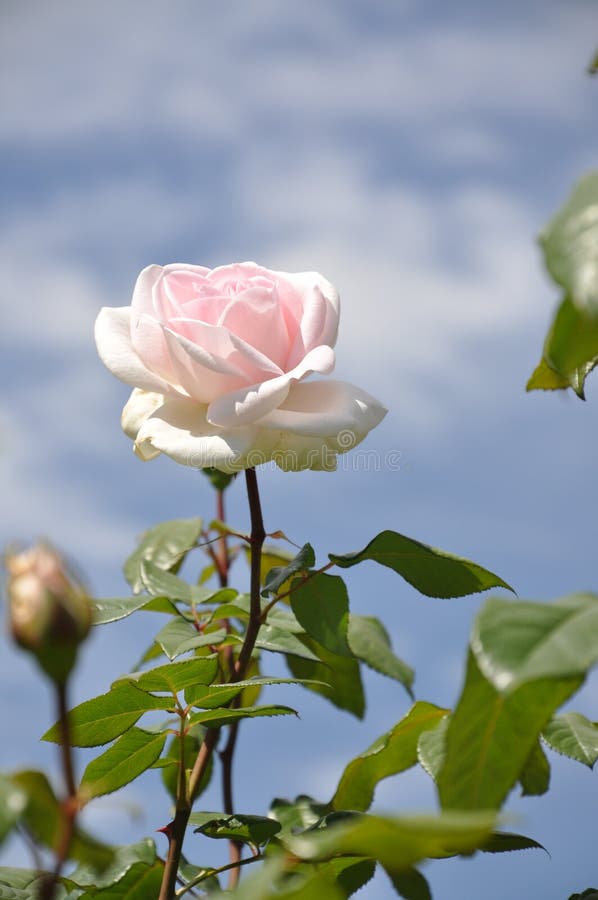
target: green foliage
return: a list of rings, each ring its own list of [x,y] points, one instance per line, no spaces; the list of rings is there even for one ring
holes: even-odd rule
[[[390,730],[379,738],[365,751],[349,763],[343,773],[331,802],[333,809],[368,810],[372,802],[376,785],[383,779],[405,770],[416,764],[418,740],[423,732],[434,728],[446,714],[445,710],[428,703],[420,701],[413,706],[407,715]]]
[[[505,832],[495,832],[478,848],[483,852],[492,854],[524,850],[527,849],[545,849],[540,843],[528,837],[517,834]]]
[[[487,840],[493,830],[494,818],[492,814],[480,812],[445,812],[434,816],[408,816],[393,818],[365,815],[357,815],[325,828],[320,828],[289,837],[285,842],[289,849],[300,858],[311,861],[325,860],[336,854],[345,854],[367,857],[379,861],[388,872],[402,872],[408,870],[421,860],[428,858],[441,858],[473,851]]]
[[[169,660],[174,660],[179,656],[192,650],[207,646],[208,647],[220,645],[226,639],[227,633],[225,629],[212,626],[202,631],[198,631],[194,624],[181,617],[173,617],[158,633],[155,639]]]
[[[432,895],[427,881],[421,873],[415,868],[410,868],[402,872],[386,872],[399,896],[407,900],[432,900]]]
[[[121,736],[110,748],[88,764],[81,779],[81,792],[86,799],[108,794],[129,783],[149,768],[161,754],[166,738],[166,733],[153,733],[134,727]]]
[[[542,678],[555,679],[583,677],[598,660],[598,596],[587,594],[568,597],[551,604],[544,604],[519,601],[514,602],[493,598],[487,602],[474,624],[471,644],[482,672],[499,691],[513,690],[524,683]]]
[[[47,778],[43,773],[31,770],[23,770],[12,775],[11,781],[27,798],[27,804],[19,818],[35,841],[56,853],[60,844],[62,828],[61,806]],[[114,849],[96,840],[82,829],[76,827],[69,851],[69,858],[83,863],[87,863],[99,869],[106,867],[113,859]]]
[[[555,751],[582,763],[592,769],[598,757],[598,724],[590,721],[584,716],[575,712],[567,712],[553,718],[547,725],[542,734],[544,741]]]
[[[415,675],[414,670],[405,663],[393,653],[390,637],[383,625],[377,618],[349,614],[348,641],[349,647],[354,656],[374,670],[401,683],[412,697],[412,687]]]
[[[277,594],[281,591],[281,589],[291,577],[299,573],[309,571],[315,564],[315,554],[312,546],[308,542],[301,549],[297,555],[285,566],[275,566],[271,568],[265,576],[262,596],[266,597]]]
[[[26,869],[7,867],[0,867],[0,899],[5,900],[39,900],[45,873]],[[62,885],[58,885],[55,891],[53,900],[77,900],[80,896],[80,891],[72,892],[65,889]]]
[[[417,754],[418,760],[423,769],[427,772],[434,781],[438,781],[438,777],[446,758],[446,734],[450,719],[450,715],[446,714],[435,727],[424,731],[419,735],[417,747]]]
[[[355,659],[333,654],[306,636],[301,643],[312,653],[309,659],[301,658],[296,654],[286,656],[286,662],[293,676],[312,683],[305,683],[306,688],[325,697],[337,707],[348,712],[361,719],[365,712],[365,699],[361,677],[359,662]]]
[[[140,609],[171,614],[177,613],[176,607],[168,600],[164,598],[150,598],[145,594],[124,598],[109,598],[92,601],[93,624],[98,625],[111,623],[125,618]]]
[[[220,813],[199,812],[191,814],[189,824],[198,826],[195,831],[208,837],[221,839],[225,838],[248,843],[256,847],[264,845],[281,830],[281,824],[273,819],[259,816],[236,814],[232,816],[224,816]]]
[[[449,722],[446,738],[446,758],[438,777],[439,796],[444,809],[498,809],[519,778],[537,738],[557,708],[577,690],[581,683],[581,678],[548,679],[529,681],[506,694],[500,692],[481,672],[474,654],[469,653],[466,681],[457,706]]]
[[[522,796],[537,796],[542,795],[548,791],[550,782],[550,765],[539,741],[537,739],[528,757],[520,774],[519,780],[522,788]]]
[[[7,776],[0,774],[0,846],[12,829],[25,809],[27,804],[27,794]]]
[[[140,690],[150,692],[154,691],[170,693],[174,695],[183,690],[197,684],[210,685],[218,673],[218,661],[213,657],[204,657],[202,658],[194,658],[179,662],[174,662],[145,671],[130,673],[117,680],[113,686],[126,682],[133,682]]]
[[[527,385],[528,390],[540,389],[553,390],[571,387],[580,398],[584,400],[584,384],[587,375],[598,363],[598,172],[591,172],[578,182],[566,203],[550,222],[540,237],[546,266],[553,279],[563,289],[563,297],[545,341],[542,359]]]
[[[224,492],[236,477],[236,473],[231,474],[222,472],[219,470],[212,467],[205,467],[200,470],[208,479],[215,490]]]
[[[156,862],[156,851],[154,841],[149,838],[145,838],[135,844],[127,845],[115,849],[113,857],[109,865],[100,870],[89,863],[80,864],[65,880],[69,886],[98,890],[118,884],[128,873],[133,867],[138,865],[150,867]]]
[[[280,823],[284,831],[291,833],[311,827],[331,811],[330,805],[319,803],[307,795],[300,795],[293,801],[277,798],[273,799],[269,812],[269,817]]]
[[[140,690],[132,682],[118,682],[105,694],[84,702],[73,709],[68,715],[69,727],[69,736],[71,745],[79,747],[92,747],[108,743],[132,727],[145,712],[152,710],[168,710],[173,704],[170,698],[158,697]],[[61,743],[61,733],[58,722],[43,735],[42,740]]]
[[[143,589],[144,583],[141,569],[144,561],[149,561],[156,567],[165,571],[176,571],[189,551],[195,546],[201,534],[202,521],[198,518],[173,520],[161,523],[146,531],[141,537],[135,551],[129,556],[124,565],[124,574],[133,591],[137,593]]]
[[[207,727],[218,727],[222,725],[226,725],[242,719],[264,717],[273,717],[289,715],[298,715],[296,711],[289,707],[278,705],[270,705],[246,708],[219,709],[205,710],[203,712],[192,714],[189,719],[190,725],[201,724]]]
[[[341,577],[324,574],[317,574],[303,582],[294,581],[290,599],[293,612],[307,634],[330,652],[342,656],[353,656],[348,644],[349,602],[346,587]]]
[[[348,568],[367,560],[372,560],[394,570],[421,593],[428,596],[442,598],[459,597],[487,590],[493,587],[501,587],[513,590],[505,581],[477,564],[416,541],[392,531],[382,531],[363,550],[343,555],[329,554],[330,560],[340,567]]]
[[[168,748],[164,756],[157,760],[153,765],[160,765],[162,782],[172,799],[176,804],[176,799],[182,749],[183,762],[188,777],[202,742],[204,730],[200,726],[190,729],[184,736],[174,735],[169,743]],[[209,785],[213,772],[213,760],[211,760],[198,787],[197,796],[201,795]],[[181,749],[181,740],[184,745]]]

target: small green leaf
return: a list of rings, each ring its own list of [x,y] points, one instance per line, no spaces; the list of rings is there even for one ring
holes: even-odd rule
[[[579,688],[582,679],[542,680],[526,683],[507,695],[500,693],[481,673],[474,655],[470,652],[465,684],[456,708],[449,722],[446,739],[446,759],[438,778],[438,784],[441,804],[444,809],[498,809],[519,778],[540,732],[546,725],[556,709]]]
[[[404,718],[379,738],[365,751],[349,763],[343,773],[331,802],[335,810],[356,810],[365,811],[370,808],[376,786],[381,780],[412,767],[417,761],[417,749],[418,739],[424,731],[431,729],[446,715],[446,710],[421,701],[415,704]]]
[[[437,726],[429,730],[424,731],[419,735],[417,750],[418,760],[421,766],[434,781],[438,782],[438,777],[446,758],[446,733],[448,728],[450,716],[446,715],[440,721]]]
[[[519,834],[504,832],[494,832],[479,848],[482,852],[489,853],[500,853],[531,849],[541,849],[547,852],[545,847],[533,839]]]
[[[312,659],[299,658],[298,654],[286,654],[286,662],[293,676],[311,682],[319,682],[305,684],[306,688],[323,696],[337,707],[347,711],[361,720],[365,712],[365,700],[359,664],[356,659],[336,655],[328,651],[315,642],[306,637],[301,641],[312,654]]]
[[[181,601],[189,605],[196,603],[215,602],[220,591],[189,584],[181,578],[170,572],[164,571],[150,561],[142,561],[140,568],[140,573],[144,588],[152,596],[158,598],[165,597],[172,601]],[[226,590],[228,596],[231,590]]]
[[[374,877],[376,865],[374,861],[357,857],[344,857],[331,860],[318,867],[319,871],[323,870],[327,877],[331,878],[347,898],[351,896],[363,887]]]
[[[574,712],[567,712],[553,718],[547,725],[542,734],[544,741],[555,751],[582,763],[592,769],[598,757],[598,725],[581,714]]]
[[[236,477],[237,473],[225,473],[213,467],[205,467],[200,470],[208,479],[214,489],[221,492],[225,491]]]
[[[171,740],[166,755],[155,762],[162,764],[161,779],[172,800],[176,802],[181,746],[181,737],[174,735]],[[184,748],[183,753],[186,772],[189,776],[202,742],[203,728],[193,728],[183,736]],[[198,789],[196,796],[200,796],[205,790],[209,784],[213,773],[213,758],[211,757]]]
[[[541,390],[562,390],[572,386],[577,395],[583,397],[583,387],[585,378],[589,371],[589,369],[578,371],[574,373],[568,378],[561,375],[550,367],[543,357],[528,381],[526,387],[526,391]]]
[[[411,696],[414,677],[414,671],[405,663],[393,653],[390,638],[382,623],[376,618],[349,614],[348,639],[349,646],[354,656],[376,671],[401,683]]]
[[[91,601],[92,605],[93,625],[106,624],[123,619],[140,609],[173,614],[177,613],[176,607],[168,600],[163,598],[151,598],[144,594],[125,598],[110,598]]]
[[[123,676],[115,682],[113,686],[117,685],[123,682],[132,682],[142,691],[152,691],[167,692],[175,694],[184,689],[197,684],[207,685],[211,683],[218,673],[218,660],[212,657],[200,657],[164,665],[146,671],[131,673]]]
[[[294,581],[290,598],[292,610],[300,624],[311,637],[330,652],[342,656],[353,656],[348,643],[349,601],[345,584],[340,577],[323,574],[317,574],[303,582]]]
[[[322,804],[317,802],[312,798],[306,795],[299,795],[293,802],[280,798],[275,798],[272,802],[268,816],[280,823],[285,832],[294,832],[307,829],[314,825],[323,817],[332,811],[330,804]]]
[[[388,818],[367,815],[353,817],[334,826],[302,833],[284,840],[290,850],[300,858],[313,861],[325,859],[334,854],[347,854],[377,859],[388,872],[401,872],[409,869],[420,860],[428,858],[441,858],[473,851],[488,839],[494,824],[494,816],[487,813],[452,812],[434,816],[411,816]]]
[[[208,631],[198,632],[194,625],[181,617],[174,617],[157,634],[155,639],[169,659],[172,660],[185,653],[204,646],[215,646],[221,643],[227,636],[227,631],[223,628]]]
[[[538,740],[536,740],[520,774],[520,781],[522,789],[522,796],[540,796],[547,792],[550,784],[550,766],[547,758]]]
[[[598,311],[598,171],[589,173],[579,180],[567,201],[547,226],[539,238],[544,253],[546,265],[552,277],[565,291],[580,310]]]
[[[110,886],[120,881],[135,864],[150,866],[156,861],[156,850],[154,842],[151,838],[144,838],[136,843],[115,848],[114,856],[109,865],[100,871],[94,866],[87,864],[80,864],[67,878],[69,884],[83,888],[92,887],[98,889]]]
[[[19,817],[25,810],[27,803],[27,794],[21,789],[6,775],[0,774],[0,846],[16,823]]]
[[[598,900],[598,889],[594,888],[589,888],[585,890],[581,894],[577,893],[570,896],[568,900]]]
[[[270,818],[252,815],[237,814],[230,816],[220,813],[198,812],[191,814],[189,821],[191,825],[197,825],[195,832],[213,838],[241,841],[256,846],[260,846],[266,843],[282,829],[280,823]]]
[[[576,307],[570,298],[566,296],[557,311],[545,341],[543,352],[543,358],[548,368],[552,370],[571,387],[580,398],[584,400],[584,387],[585,379],[598,362],[598,317],[595,312],[591,314]]]
[[[105,744],[122,734],[135,724],[144,712],[152,710],[166,710],[172,707],[171,698],[157,697],[138,689],[132,682],[120,682],[107,693],[82,703],[69,712],[69,737],[71,745],[79,747],[91,747]],[[43,735],[42,740],[61,743],[61,732],[58,722]]]
[[[163,876],[164,866],[162,860],[157,860],[151,867],[138,863],[131,867],[125,876],[118,882],[98,890],[92,889],[80,896],[80,900],[129,900],[147,900],[158,896]]]
[[[206,709],[214,709],[225,706],[235,697],[247,689],[260,688],[264,686],[312,683],[296,678],[280,678],[264,676],[260,676],[229,684],[215,684],[208,686],[199,685],[185,691],[185,699],[187,704]]]
[[[486,677],[500,691],[512,690],[526,682],[543,678],[557,679],[584,676],[598,660],[598,598],[593,595],[576,595],[551,604],[511,601],[495,598],[489,599],[475,621],[471,643],[480,668]]]
[[[43,876],[49,874],[26,869],[7,867],[0,867],[0,899],[5,900],[39,900],[43,884]],[[80,892],[74,893],[66,890],[62,885],[58,884],[54,892],[53,900],[75,900],[80,896]]]
[[[125,577],[135,593],[141,591],[144,585],[141,575],[141,566],[144,561],[150,561],[158,568],[167,571],[176,570],[187,554],[196,544],[201,534],[202,523],[200,518],[172,520],[157,525],[147,531],[143,534],[135,551],[126,561],[124,567]]]
[[[276,705],[245,708],[219,709],[206,710],[202,712],[193,714],[189,717],[189,722],[194,725],[201,724],[205,727],[219,727],[242,719],[262,717],[271,717],[287,715],[298,715],[297,712],[289,707]]]
[[[406,900],[432,900],[432,895],[427,881],[421,873],[415,868],[410,868],[402,872],[390,872],[385,870],[398,895]]]
[[[319,657],[304,641],[299,639],[295,634],[289,633],[277,627],[266,624],[261,627],[256,643],[256,647],[260,649],[312,661],[317,661]]]
[[[392,569],[424,595],[442,598],[459,597],[487,590],[493,587],[502,587],[514,591],[509,585],[496,575],[474,563],[406,537],[393,531],[382,531],[363,550],[343,555],[329,554],[330,561],[343,568],[348,568],[367,560],[372,560]]]
[[[133,727],[121,737],[107,750],[88,764],[81,780],[81,793],[89,799],[110,793],[131,782],[150,767],[161,754],[166,738],[165,733],[152,733]]]
[[[43,773],[31,770],[23,770],[12,775],[11,780],[27,797],[27,805],[21,817],[28,831],[37,842],[58,854],[61,840],[62,809],[47,778]],[[108,865],[113,859],[114,849],[96,840],[81,828],[76,827],[69,851],[69,859],[89,864],[101,869]]]
[[[282,586],[294,575],[307,571],[315,566],[315,554],[312,546],[308,542],[301,549],[297,555],[285,566],[275,566],[270,569],[265,578],[262,593],[264,597],[277,594]]]

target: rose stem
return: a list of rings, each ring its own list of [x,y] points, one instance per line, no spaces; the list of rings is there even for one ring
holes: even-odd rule
[[[158,900],[174,900],[178,869],[181,856],[185,832],[195,797],[218,740],[220,728],[208,729],[199,751],[189,778],[187,790],[183,795],[177,797],[175,816],[168,830],[169,845],[160,892]],[[242,680],[249,666],[261,623],[260,616],[261,557],[265,534],[255,469],[247,469],[245,473],[251,523],[250,545],[251,549],[250,612],[246,634],[240,653],[229,680],[232,683]]]
[[[78,810],[77,789],[75,780],[68,714],[67,691],[66,683],[60,682],[56,684],[56,697],[60,734],[60,750],[63,774],[67,791],[67,795],[61,805],[62,829],[56,855],[56,861],[54,870],[43,883],[40,889],[40,900],[52,900],[64,865],[67,860],[73,836],[76,818]]]
[[[233,762],[239,726],[240,722],[234,722],[229,726],[228,739],[223,750],[219,753],[222,769],[222,789],[224,810],[227,815],[233,815],[234,811],[233,792]],[[226,533],[222,532],[218,543],[217,568],[221,588],[226,588],[228,584],[229,559]],[[238,867],[240,863],[242,852],[242,843],[234,840],[229,840],[229,859],[231,864],[228,888],[233,889],[238,882],[240,871]],[[220,488],[217,492],[217,518],[222,523],[226,524],[226,516],[224,500],[224,491]],[[228,663],[230,678],[234,672],[234,660],[232,646],[226,646],[224,653]],[[228,619],[224,619],[223,623],[228,633],[230,627]]]

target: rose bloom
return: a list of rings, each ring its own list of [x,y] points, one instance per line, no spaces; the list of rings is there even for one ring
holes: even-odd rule
[[[123,430],[134,440],[135,453],[145,461],[163,453],[183,464],[232,472],[273,460],[284,470],[335,469],[337,455],[357,445],[383,418],[387,410],[369,394],[350,384],[336,380],[305,381],[312,374],[328,375],[334,367],[339,314],[339,295],[333,286],[317,272],[282,273],[247,262],[211,269],[190,264],[150,265],[139,274],[130,307],[103,308],[97,317],[95,333],[99,356],[116,377],[135,388],[122,413]]]

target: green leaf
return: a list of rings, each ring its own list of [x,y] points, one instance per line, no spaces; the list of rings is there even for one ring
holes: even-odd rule
[[[181,617],[172,618],[160,631],[155,639],[169,659],[171,660],[191,650],[205,646],[214,646],[220,644],[228,635],[224,628],[208,631],[198,632],[194,625]]]
[[[206,727],[219,727],[242,719],[262,717],[271,717],[287,715],[293,715],[298,716],[297,712],[289,707],[276,705],[245,708],[219,709],[206,710],[200,713],[192,714],[189,721],[192,725],[201,724]]]
[[[598,171],[589,173],[579,180],[567,201],[541,234],[540,241],[544,254],[546,265],[553,279],[560,285],[580,310],[598,311]]]
[[[303,680],[296,678],[281,678],[265,676],[260,676],[229,684],[214,684],[206,687],[199,685],[185,691],[185,699],[187,704],[206,709],[213,709],[225,706],[235,697],[247,689],[259,688],[264,686],[294,684],[307,684]]]
[[[38,871],[8,867],[0,867],[0,899],[5,900],[39,900],[43,883],[43,875]],[[75,900],[79,897],[80,891],[75,894],[66,891],[60,883],[56,888],[52,900]]]
[[[598,660],[598,598],[593,595],[578,595],[550,604],[507,601],[495,598],[489,599],[474,623],[471,644],[481,670],[499,691],[512,690],[525,682],[545,678],[559,679],[583,676]]]
[[[446,759],[437,780],[442,808],[467,810],[500,808],[508,793],[520,777],[537,737],[557,708],[579,688],[582,679],[540,680],[524,684],[507,695],[500,693],[481,673],[474,655],[470,651],[465,684],[460,699],[448,725],[446,740]]]
[[[532,374],[526,385],[526,391],[541,390],[560,390],[572,387],[576,394],[584,399],[584,385],[586,376],[591,370],[593,366],[583,366],[571,373],[569,377],[564,377],[550,367],[543,357],[540,362]]]
[[[577,893],[570,896],[569,900],[598,900],[598,889],[594,888],[589,888],[585,890],[581,894]]]
[[[306,572],[315,565],[315,554],[312,546],[308,542],[301,549],[297,555],[285,566],[275,566],[270,569],[266,575],[262,592],[262,596],[266,597],[277,594],[281,588],[292,576],[302,572]]]
[[[598,725],[581,714],[574,712],[567,712],[553,718],[547,725],[542,734],[543,739],[551,748],[559,753],[578,761],[592,769],[598,757]]]
[[[294,832],[308,828],[315,824],[324,816],[332,811],[330,804],[323,804],[319,803],[307,795],[298,795],[293,802],[280,798],[275,798],[272,802],[268,816],[279,822],[285,832]]]
[[[99,625],[109,623],[123,619],[140,609],[173,614],[177,613],[176,607],[168,600],[163,598],[151,598],[144,594],[125,598],[109,598],[91,601],[92,605],[93,625]]]
[[[202,603],[216,599],[220,591],[189,584],[181,578],[170,572],[164,571],[150,561],[142,561],[140,568],[140,574],[144,587],[151,596],[158,598],[164,597],[174,601],[181,601],[187,604]],[[231,591],[227,589],[226,594],[230,595]]]
[[[88,799],[110,793],[131,782],[150,767],[161,754],[166,738],[166,734],[148,732],[138,728],[132,728],[121,737],[107,750],[88,764],[81,780],[81,793]]]
[[[418,739],[423,732],[432,728],[447,714],[445,710],[428,703],[420,701],[415,704],[404,718],[379,738],[365,751],[350,762],[344,770],[331,803],[336,810],[356,810],[365,811],[370,808],[376,786],[381,780],[412,767],[417,761],[417,749]]]
[[[432,900],[432,895],[427,881],[421,873],[415,868],[411,868],[401,872],[394,872],[385,871],[398,894],[406,900]]]
[[[124,564],[124,571],[125,577],[135,593],[141,591],[144,585],[141,573],[141,566],[144,561],[150,561],[158,568],[167,571],[176,570],[187,554],[196,544],[201,534],[202,520],[198,518],[173,520],[156,525],[142,535],[137,548]]]
[[[27,794],[15,784],[10,778],[3,774],[0,774],[0,846],[16,823],[19,817],[25,810],[27,803]]]
[[[289,837],[285,842],[293,853],[303,859],[314,861],[328,858],[332,855],[343,854],[358,855],[378,860],[388,872],[401,872],[409,869],[420,860],[428,858],[440,858],[473,851],[488,839],[494,823],[494,816],[488,813],[447,812],[434,816],[409,816],[393,818],[386,818],[375,816],[357,816],[330,827],[311,831]]]
[[[432,779],[437,783],[438,777],[446,758],[446,735],[449,723],[450,716],[446,715],[440,721],[436,727],[422,732],[419,736],[417,750],[418,761],[422,767]]]
[[[143,864],[135,864],[120,881],[99,890],[92,889],[81,895],[80,900],[95,900],[99,898],[103,900],[149,900],[158,897],[163,875],[164,865],[161,860],[157,860],[151,867]]]
[[[349,897],[358,891],[374,877],[376,865],[374,861],[357,857],[344,857],[331,860],[317,869],[324,869],[324,874],[334,880],[343,893],[344,897]]]
[[[232,816],[228,816],[221,813],[199,812],[191,814],[189,821],[191,825],[197,825],[195,832],[213,838],[233,840],[249,843],[257,847],[266,843],[282,829],[280,823],[272,819],[253,815],[236,814]]]
[[[376,671],[401,683],[411,696],[415,671],[393,654],[390,637],[383,625],[377,618],[350,614],[348,629],[348,644],[354,656]]]
[[[140,842],[115,848],[114,856],[109,865],[100,871],[94,866],[87,864],[81,864],[71,873],[67,877],[68,884],[84,888],[93,887],[97,889],[107,887],[120,881],[134,865],[139,864],[150,867],[156,860],[156,848],[153,840],[149,838],[143,838]]]
[[[318,653],[319,660],[301,658],[297,655],[286,655],[286,662],[293,676],[319,684],[305,684],[305,688],[323,696],[340,709],[346,710],[358,718],[362,719],[365,712],[365,700],[359,664],[356,659],[336,655],[329,652],[315,642],[306,637],[301,641],[313,656]]]
[[[411,539],[392,531],[382,531],[363,550],[343,555],[329,554],[330,561],[343,568],[348,568],[367,560],[372,560],[394,570],[421,593],[428,596],[443,598],[463,596],[487,590],[493,587],[502,587],[514,591],[509,585],[496,575],[474,563]]]
[[[171,698],[157,697],[140,690],[132,682],[119,682],[109,692],[84,702],[69,712],[69,738],[72,746],[81,747],[91,747],[105,744],[122,734],[135,724],[144,712],[152,710],[167,710],[174,705]],[[43,736],[42,740],[58,743],[62,742],[59,723],[55,723]]]
[[[23,770],[12,775],[11,780],[27,797],[27,805],[21,817],[28,831],[37,842],[57,853],[59,849],[62,831],[62,809],[47,778],[43,773],[31,770]],[[69,859],[89,864],[101,869],[108,865],[113,859],[114,849],[96,840],[81,828],[76,827],[69,851]]]
[[[482,844],[479,849],[483,852],[488,853],[500,853],[516,851],[528,849],[541,849],[547,852],[545,847],[533,839],[519,834],[504,832],[494,832],[487,841]]]
[[[548,368],[552,370],[574,390],[580,398],[584,399],[584,380],[598,362],[598,316],[589,314],[575,307],[570,298],[566,296],[558,309],[546,339],[543,350],[543,357]]]
[[[525,763],[520,775],[520,781],[522,789],[522,796],[537,796],[542,795],[548,791],[550,780],[550,766],[547,758],[538,740],[537,739]]]
[[[342,656],[353,656],[348,644],[349,602],[346,587],[341,577],[324,574],[317,574],[303,582],[294,581],[290,597],[291,607],[299,623],[311,637],[330,652]]]
[[[218,660],[212,657],[201,657],[168,664],[145,671],[132,673],[123,676],[114,683],[113,687],[123,682],[132,682],[142,691],[157,691],[175,694],[196,684],[206,685],[211,683],[218,673]]]
[[[259,633],[255,646],[260,649],[312,661],[316,661],[320,658],[307,644],[304,640],[300,640],[295,634],[289,633],[277,627],[266,624],[261,627]]]

